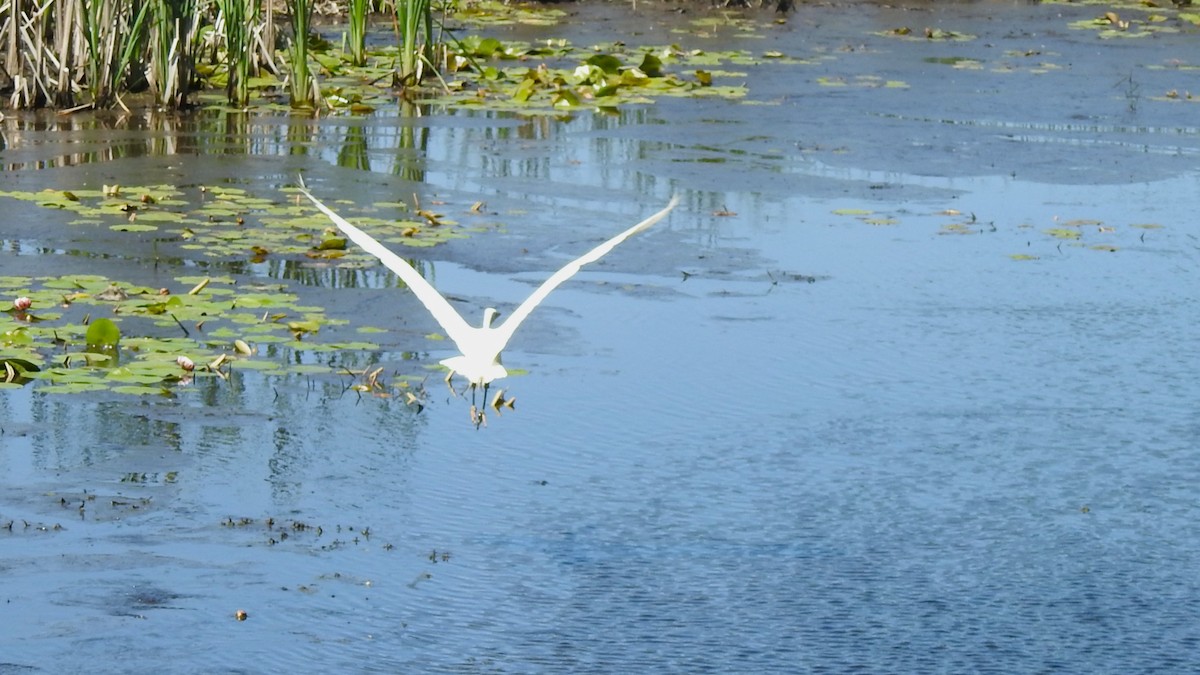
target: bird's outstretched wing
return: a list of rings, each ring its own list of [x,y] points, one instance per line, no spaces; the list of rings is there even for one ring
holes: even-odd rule
[[[516,330],[532,311],[538,305],[556,288],[579,271],[585,265],[598,260],[628,238],[650,227],[665,217],[678,203],[679,198],[676,194],[665,208],[594,248],[582,256],[574,260],[559,270],[544,282],[524,301],[507,318],[498,328],[499,347],[503,348]]]
[[[392,252],[376,240],[335,213],[309,192],[301,179],[299,190],[347,236],[356,244],[376,257],[400,278],[417,297],[461,350],[464,343],[468,342],[473,330],[446,299],[407,262]]]

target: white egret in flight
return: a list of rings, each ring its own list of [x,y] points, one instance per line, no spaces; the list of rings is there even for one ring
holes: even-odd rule
[[[566,265],[547,279],[498,326],[491,325],[498,313],[495,308],[484,308],[482,324],[478,327],[470,326],[444,297],[405,260],[396,255],[376,240],[335,213],[310,193],[301,180],[300,191],[350,239],[378,259],[398,276],[418,298],[457,346],[461,354],[441,361],[451,372],[447,379],[457,373],[466,378],[472,389],[478,386],[486,387],[490,382],[508,376],[500,360],[501,353],[518,327],[539,304],[557,287],[578,272],[584,265],[596,261],[628,238],[652,226],[666,216],[678,204],[678,196],[674,197],[665,208],[601,244]]]

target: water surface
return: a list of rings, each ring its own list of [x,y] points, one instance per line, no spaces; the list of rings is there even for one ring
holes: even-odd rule
[[[459,210],[484,199],[501,228],[426,251],[442,292],[508,311],[556,266],[680,193],[685,201],[668,219],[555,293],[518,332],[504,363],[529,372],[501,383],[518,402],[476,431],[463,401],[430,376],[425,409],[353,393],[347,376],[272,378],[241,370],[228,382],[204,380],[169,401],[100,394],[48,395],[31,386],[0,395],[0,525],[0,591],[6,613],[3,662],[13,671],[718,672],[1182,672],[1200,657],[1197,414],[1197,140],[1191,103],[1153,98],[1186,83],[1169,64],[1190,54],[1195,32],[1113,42],[1064,26],[1098,7],[981,5],[803,7],[779,27],[762,14],[762,39],[719,37],[709,45],[835,56],[814,66],[767,64],[746,69],[753,104],[673,99],[608,117],[578,114],[564,120],[440,112],[414,120],[250,118],[229,131],[207,116],[99,131],[65,120],[38,126],[8,119],[2,189],[93,186],[151,175],[182,184],[230,182],[276,200],[301,171],[317,193],[368,202],[419,192]],[[380,268],[347,279],[294,261],[261,265],[191,256],[172,240],[74,228],[44,209],[6,202],[0,228],[3,274],[105,273],[147,285],[201,269],[276,281],[352,323],[389,326],[379,352],[336,354],[338,364],[413,372],[450,354],[425,311]],[[909,23],[979,34],[972,43],[903,42],[871,33]],[[583,6],[579,41],[621,37],[624,10]],[[819,77],[903,79],[908,89],[822,86]],[[928,58],[979,57],[988,68],[964,72]],[[1060,67],[1037,74],[1023,64],[1033,57]],[[402,143],[399,125],[417,131],[419,143]],[[1077,227],[1078,241],[1046,233]],[[680,20],[643,7],[654,22]]]

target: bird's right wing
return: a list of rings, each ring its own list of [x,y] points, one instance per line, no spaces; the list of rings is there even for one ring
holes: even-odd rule
[[[592,249],[582,256],[572,261],[555,273],[538,287],[503,323],[498,329],[502,331],[503,341],[500,346],[505,346],[517,328],[540,303],[556,288],[579,271],[583,266],[597,260],[608,253],[628,238],[650,227],[665,217],[679,203],[679,196],[675,195],[666,207],[642,221]]]
[[[470,326],[438,291],[407,262],[392,252],[376,240],[332,211],[308,191],[301,180],[299,190],[347,236],[360,247],[377,258],[400,278],[417,297],[457,345],[466,340],[472,331]]]

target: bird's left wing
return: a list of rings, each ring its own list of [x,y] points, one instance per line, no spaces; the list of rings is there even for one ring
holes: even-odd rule
[[[472,329],[445,298],[407,262],[392,252],[376,240],[332,211],[308,191],[301,180],[299,190],[345,234],[356,244],[379,259],[384,265],[397,274],[428,310],[457,345],[469,339]]]
[[[628,238],[654,225],[666,216],[679,203],[679,196],[675,195],[666,207],[642,221],[592,249],[587,253],[564,266],[544,282],[524,301],[508,317],[497,329],[502,332],[503,341],[501,347],[506,344],[520,324],[553,290],[575,274],[585,265],[598,260]]]

